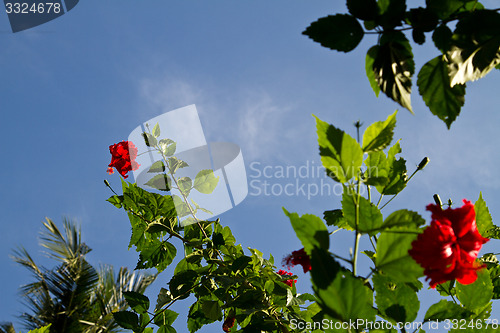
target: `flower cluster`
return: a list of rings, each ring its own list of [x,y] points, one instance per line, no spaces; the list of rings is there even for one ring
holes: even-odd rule
[[[294,275],[290,272],[285,271],[280,269],[277,273],[282,276],[292,276]],[[297,282],[297,280],[289,279],[287,280],[281,281],[291,287],[293,287],[293,284]]]
[[[122,142],[109,146],[109,149],[112,156],[112,160],[108,166],[107,172],[112,175],[113,171],[113,166],[124,178],[124,179],[128,178],[127,172],[137,170],[140,166],[135,160],[137,156],[138,150],[134,144],[130,141],[122,141]]]
[[[231,328],[234,326],[235,322],[235,317],[227,317],[224,322],[223,325],[223,331],[226,332],[230,332]]]
[[[303,269],[304,274],[305,273],[311,270],[311,266],[310,259],[306,252],[305,251],[303,247],[302,249],[295,251],[294,251],[289,255],[283,258],[282,263],[282,265],[287,267],[289,269],[297,265],[301,265]]]
[[[437,285],[455,279],[463,284],[471,284],[477,280],[477,270],[483,267],[476,259],[481,248],[489,239],[483,237],[478,233],[475,217],[474,205],[469,201],[463,199],[464,204],[461,208],[443,210],[439,205],[431,204],[426,207],[432,214],[432,222],[417,239],[412,243],[412,247],[409,252],[413,259],[424,268],[424,273],[429,281],[432,289]]]

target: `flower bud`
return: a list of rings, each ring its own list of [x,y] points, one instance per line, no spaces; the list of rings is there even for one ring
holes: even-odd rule
[[[433,197],[436,204],[437,205],[441,207],[442,206],[442,202],[439,195],[438,194],[434,194],[434,196]]]
[[[110,185],[108,181],[106,180],[104,180],[105,185],[108,187],[110,187]]]
[[[417,170],[421,170],[429,163],[430,159],[427,157],[425,157],[420,163],[418,166]]]

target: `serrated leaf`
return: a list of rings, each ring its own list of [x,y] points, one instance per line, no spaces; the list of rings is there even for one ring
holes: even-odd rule
[[[174,174],[176,173],[178,169],[183,168],[189,166],[185,161],[181,160],[174,156],[168,158],[168,163],[171,173]]]
[[[148,171],[148,173],[153,173],[164,172],[165,170],[166,169],[164,164],[163,161],[156,161],[156,162],[152,164]]]
[[[458,22],[452,40],[452,46],[447,54],[447,58],[451,82],[451,86],[458,84],[462,84],[482,78],[500,63],[500,14],[492,10],[477,10],[464,15]]]
[[[377,17],[378,13],[378,6],[376,0],[347,0],[346,4],[350,14],[359,19],[366,21],[373,20]]]
[[[158,174],[153,177],[147,182],[144,184],[146,185],[153,188],[163,191],[170,191],[171,182],[172,182],[169,176],[165,174]]]
[[[155,137],[148,133],[143,132],[142,135],[143,138],[145,142],[146,146],[151,147],[153,147],[157,145],[157,141]]]
[[[105,201],[107,201],[114,205],[115,207],[120,208],[122,207],[122,203],[124,199],[123,195],[119,196],[118,195],[114,195],[112,196]]]
[[[152,131],[152,135],[156,138],[158,138],[159,137],[161,132],[160,129],[159,123],[156,123]]]
[[[348,220],[344,218],[344,217],[343,213],[341,209],[335,209],[337,210],[325,211],[324,214],[324,219],[329,226],[337,226],[338,228],[342,228],[348,230],[354,230],[349,224]]]
[[[188,196],[190,191],[191,191],[193,185],[192,182],[191,178],[187,177],[183,177],[176,180],[179,187],[179,190],[186,196]]]
[[[420,303],[418,299],[416,291],[404,283],[392,280],[386,276],[375,274],[372,280],[375,293],[375,300],[382,317],[395,324],[399,322],[411,322],[415,320],[419,309]]]
[[[396,117],[397,111],[396,111],[391,115],[384,121],[379,121],[372,124],[366,129],[363,135],[363,139],[362,150],[366,153],[372,151],[377,151],[385,149],[391,142],[393,138],[394,130],[396,123]]]
[[[350,227],[355,230],[357,230],[362,233],[366,233],[373,235],[377,233],[383,222],[383,217],[379,209],[375,205],[365,198],[360,195],[358,199],[355,194],[351,195],[345,190],[342,197],[342,210],[345,218],[348,222]],[[359,199],[358,206],[360,207],[356,210],[355,202]],[[358,225],[356,225],[356,212],[358,212]]]
[[[375,77],[375,74],[373,66],[375,61],[375,59],[378,53],[379,46],[375,45],[370,48],[367,52],[367,54],[365,60],[365,67],[366,75],[369,81],[370,85],[374,92],[377,98],[378,96],[379,98],[380,88]]]
[[[314,215],[306,214],[299,217],[297,213],[289,213],[286,209],[282,208],[286,216],[287,215],[297,236],[300,240],[306,252],[310,254],[314,247],[327,250],[329,247],[329,237],[328,230],[322,220],[318,217]]]
[[[413,260],[408,253],[408,251],[411,247],[411,243],[417,238],[417,233],[391,232],[382,232],[377,241],[377,248],[376,265],[379,270],[385,273],[391,278],[397,281],[406,282],[415,282],[419,277],[423,276],[423,268]]]
[[[491,215],[487,206],[485,202],[482,197],[481,191],[479,197],[474,205],[474,209],[476,216],[476,222],[477,228],[480,234],[484,237],[489,237],[488,232],[490,229],[494,229],[495,225],[493,223]]]
[[[448,51],[449,51],[451,44],[451,39],[453,34],[450,28],[444,24],[440,24],[434,31],[432,35],[432,39],[436,48],[437,48],[444,54]]]
[[[173,297],[169,290],[165,289],[166,288],[161,288],[157,298],[157,304],[156,302],[155,312],[157,312],[166,304],[170,303],[173,299]]]
[[[364,35],[363,29],[357,20],[353,16],[346,14],[338,14],[321,18],[311,24],[303,33],[314,41],[319,43],[323,46],[337,51],[348,52],[352,51],[361,41]]]
[[[159,146],[161,150],[162,153],[167,157],[171,156],[175,153],[176,149],[176,143],[173,141],[169,139],[163,139],[159,141]]]
[[[424,64],[418,75],[417,84],[419,88],[419,92],[425,103],[433,114],[443,120],[449,129],[452,123],[460,113],[461,108],[464,104],[465,100],[465,85],[458,84],[452,87],[448,71],[448,66],[441,55]]]
[[[135,313],[128,311],[121,311],[117,312],[114,312],[113,315],[114,320],[123,328],[128,329],[136,329],[139,325],[139,319],[136,313]]]
[[[149,308],[150,303],[148,297],[140,293],[133,291],[124,291],[123,294],[128,304],[135,312],[140,313],[146,313]]]
[[[153,240],[153,241],[143,246],[143,247],[139,256],[139,260],[137,264],[136,269],[140,269],[155,268],[160,272],[162,271],[171,264],[176,255],[176,249],[174,245],[166,241]]]
[[[416,230],[420,226],[425,224],[425,220],[416,212],[404,209],[393,212],[389,215],[385,220],[382,226],[382,229],[387,229],[394,228],[403,229]]]
[[[363,158],[363,152],[359,144],[352,137],[333,126],[321,120],[315,116],[316,120],[319,148],[322,163],[326,170],[329,177],[339,182],[344,183],[353,178],[358,176]]]
[[[376,50],[376,53],[372,67],[377,84],[384,93],[390,98],[412,112],[411,101],[411,87],[412,85],[411,78],[414,73],[414,64],[412,50],[409,42],[402,32],[387,32],[382,35],[379,46]]]
[[[437,303],[432,305],[427,311],[425,315],[425,321],[444,321],[447,319],[468,319],[472,313],[466,309],[455,303],[450,301],[442,300]]]
[[[168,326],[172,325],[178,316],[179,314],[176,312],[169,309],[165,309],[167,310],[162,310],[161,314],[155,317],[154,322],[156,325],[161,326]]]
[[[456,290],[456,294],[458,299],[464,307],[472,311],[476,311],[484,308],[489,303],[492,298],[493,294],[493,287],[490,275],[487,269],[481,269],[477,271],[477,279],[473,284],[464,285],[458,282],[455,288]]]
[[[207,169],[203,170],[201,170],[196,176],[194,181],[193,188],[200,192],[201,193],[208,194],[212,193],[215,189],[218,183],[219,179],[219,177],[215,177],[214,174],[213,170]]]
[[[201,306],[202,310],[206,318],[213,320],[221,320],[222,318],[222,313],[221,308],[218,301],[202,301]]]

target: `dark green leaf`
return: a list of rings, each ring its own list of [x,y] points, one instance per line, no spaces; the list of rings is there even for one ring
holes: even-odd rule
[[[363,135],[363,141],[362,148],[363,152],[377,151],[385,149],[391,142],[393,138],[394,130],[396,123],[396,117],[397,111],[396,111],[391,115],[384,121],[379,121],[372,124],[366,129]]]
[[[158,161],[154,163],[153,163],[150,168],[149,167],[148,173],[153,173],[164,172],[165,170],[166,169],[164,164],[163,161]]]
[[[469,81],[473,81],[483,77],[500,63],[500,14],[492,10],[477,10],[462,17],[457,24],[452,40],[452,45],[450,50],[447,54],[451,82],[451,86],[458,84],[463,84]]]
[[[411,211],[404,209],[393,212],[389,215],[385,220],[382,226],[383,229],[388,229],[393,228],[404,229],[415,230],[421,225],[425,224],[425,220],[416,212]]]
[[[135,312],[140,313],[144,313],[148,311],[150,303],[148,297],[140,293],[133,291],[124,291],[123,294],[128,304]]]
[[[169,325],[163,325],[158,329],[157,333],[177,333],[177,332],[174,327],[173,327]]]
[[[158,295],[157,301],[155,309],[155,312],[157,312],[166,304],[170,303],[173,299],[173,297],[169,290],[165,289],[166,288],[161,288],[160,292]]]
[[[419,309],[420,303],[418,299],[416,291],[404,283],[392,280],[386,276],[379,274],[375,274],[372,280],[376,296],[375,295],[375,300],[382,317],[390,321],[395,324],[399,322],[411,322],[415,320]]]
[[[380,92],[380,88],[377,82],[377,81],[373,67],[376,58],[378,54],[379,47],[380,46],[376,45],[370,48],[367,53],[365,60],[365,69],[367,77],[372,88],[376,96],[378,97]]]
[[[353,16],[346,14],[336,14],[338,15],[324,17],[319,19],[311,24],[303,33],[314,41],[319,43],[323,46],[337,51],[348,52],[352,51],[361,41],[364,35],[363,29],[357,20]]]
[[[123,328],[128,329],[136,329],[139,325],[139,319],[136,313],[135,313],[128,311],[121,311],[117,312],[114,312],[113,315],[114,320]]]
[[[179,314],[174,311],[167,309],[166,310],[162,310],[161,314],[156,316],[155,315],[154,323],[159,326],[168,325],[172,325],[178,316],[178,315]]]
[[[344,218],[344,216],[341,209],[335,209],[337,210],[325,211],[324,214],[324,219],[329,226],[337,226],[338,228],[342,228],[348,230],[354,230],[349,224],[348,220]]]
[[[357,230],[362,233],[366,233],[373,235],[377,233],[383,222],[383,217],[379,209],[375,205],[365,198],[361,196],[357,197],[356,194],[350,195],[348,191],[344,191],[342,199],[342,210],[345,218],[348,222],[350,227],[355,230]],[[359,207],[357,211],[356,209],[355,201],[359,199]],[[356,226],[356,212],[358,212],[358,223]]]
[[[450,76],[449,78],[448,67],[442,56],[438,56],[425,64],[420,71],[418,75],[417,84],[419,88],[419,92],[431,112],[445,122],[448,128],[460,113],[461,108],[464,104],[465,100],[465,86],[460,84],[451,87]]]
[[[175,257],[176,253],[176,249],[174,245],[166,241],[161,242],[161,241],[156,240],[151,242],[143,248],[139,256],[139,260],[137,264],[136,269],[140,269],[155,268],[160,272],[170,265]]]
[[[468,309],[472,311],[476,311],[481,309],[488,305],[493,295],[493,287],[490,275],[487,269],[481,269],[477,271],[477,279],[473,284],[464,285],[458,282],[455,288],[457,297],[463,306]]]
[[[169,283],[170,290],[173,296],[177,297],[182,295],[186,297],[188,296],[188,293],[195,284],[198,277],[198,273],[192,270],[186,270],[174,275]]]
[[[425,321],[444,321],[447,319],[468,319],[472,313],[466,309],[455,303],[450,301],[442,300],[437,303],[432,305],[427,311],[425,315]]]
[[[363,158],[363,152],[359,144],[352,137],[340,130],[316,117],[317,132],[321,158],[322,163],[326,170],[329,177],[339,182],[344,183],[354,177],[357,177],[361,167]]]
[[[375,51],[371,51],[376,53],[372,67],[377,84],[380,88],[387,96],[412,112],[411,101],[411,78],[414,73],[414,64],[412,50],[409,42],[402,32],[387,32],[382,35],[379,46]]]
[[[310,253],[315,247],[327,250],[329,247],[329,239],[328,230],[323,221],[318,216],[307,214],[299,217],[297,213],[289,213],[286,209],[282,208],[284,212],[289,218],[293,228],[303,245],[306,252]]]
[[[347,7],[350,14],[359,19],[367,21],[368,20],[375,20],[378,14],[378,6],[376,0],[347,0]]]
[[[396,26],[400,26],[405,18],[406,10],[406,0],[378,0],[379,14],[380,14],[376,21],[385,29],[382,30],[389,31]]]
[[[417,233],[406,233],[402,232],[382,232],[378,239],[377,244],[376,265],[378,269],[385,273],[391,278],[397,281],[406,282],[415,282],[419,277],[423,276],[423,269],[412,259],[408,253],[408,251],[411,247],[411,243],[417,238]]]
[[[204,314],[206,318],[213,320],[221,320],[222,318],[222,313],[221,308],[218,301],[203,301],[201,307]]]
[[[241,271],[242,270],[246,268],[248,264],[252,261],[252,258],[247,256],[241,256],[240,258],[239,256],[236,260],[235,259],[231,265],[231,268],[233,272]]]
[[[193,188],[200,192],[201,193],[208,194],[212,193],[215,189],[218,183],[219,179],[219,177],[215,177],[213,171],[208,169],[204,170],[201,170],[196,176],[194,182]]]
[[[436,28],[433,33],[432,38],[433,41],[435,46],[444,54],[449,51],[451,44],[451,39],[453,34],[450,28],[444,24],[442,24]]]

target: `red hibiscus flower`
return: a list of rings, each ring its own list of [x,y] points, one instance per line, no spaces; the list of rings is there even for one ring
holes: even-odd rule
[[[234,326],[235,322],[235,317],[227,317],[224,322],[223,325],[223,331],[225,332],[229,332],[232,327]]]
[[[304,273],[305,273],[311,270],[311,266],[310,259],[306,252],[305,251],[303,247],[302,249],[295,251],[294,251],[289,255],[283,258],[282,265],[288,267],[286,268],[290,269],[290,267],[294,267],[296,265],[301,265],[303,269]]]
[[[293,287],[293,284],[297,282],[297,280],[290,279],[288,280],[280,281],[286,284],[291,287]],[[289,275],[289,276],[293,276],[294,275],[290,272],[285,271],[280,269],[277,273],[280,275],[284,276]]]
[[[472,284],[477,278],[477,270],[483,267],[476,259],[481,248],[489,239],[481,237],[477,229],[474,207],[472,203],[464,199],[464,205],[460,208],[443,210],[440,206],[433,204],[428,205],[426,209],[432,212],[432,222],[417,239],[412,243],[412,247],[409,252],[413,259],[424,268],[424,273],[430,281],[431,288],[446,281],[455,279],[463,284]]]
[[[135,161],[138,151],[135,145],[130,141],[122,141],[122,142],[109,146],[109,148],[112,158],[107,171],[109,174],[113,173],[112,171],[113,166],[124,178],[124,179],[128,178],[127,172],[138,169],[140,165]]]

